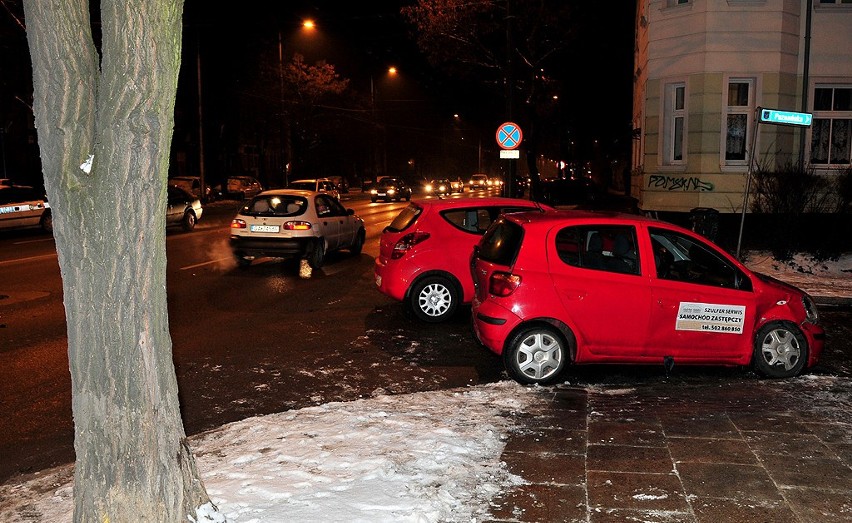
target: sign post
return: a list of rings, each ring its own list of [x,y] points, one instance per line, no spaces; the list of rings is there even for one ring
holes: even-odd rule
[[[513,122],[505,122],[499,126],[496,132],[496,140],[501,149],[500,154],[501,159],[517,160],[520,157],[518,148],[522,142],[523,138],[523,134],[520,126]],[[511,173],[513,173],[512,164],[509,171],[510,173],[509,180],[506,180],[504,186],[504,194],[511,195],[513,190],[514,178]]]
[[[742,237],[750,187],[754,163],[756,155],[755,147],[757,134],[761,123],[776,125],[803,127],[808,127],[812,124],[813,116],[811,113],[803,113],[766,108],[757,107],[756,112],[756,124],[754,128],[749,155],[749,160],[747,172],[747,179],[743,199],[741,218],[736,253],[737,259],[740,259]]]

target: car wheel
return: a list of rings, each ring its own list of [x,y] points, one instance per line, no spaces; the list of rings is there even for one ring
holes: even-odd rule
[[[319,238],[314,243],[308,254],[308,258],[307,259],[308,263],[312,269],[317,269],[321,267],[325,258],[325,247],[323,238]]]
[[[365,229],[360,229],[357,233],[355,238],[352,244],[349,249],[352,255],[358,255],[361,253],[365,240]]]
[[[412,194],[408,193],[405,198],[405,199],[407,202],[411,200],[411,195]]]
[[[184,215],[182,222],[182,226],[185,231],[192,231],[196,224],[196,218],[193,212],[187,211]]]
[[[236,256],[237,266],[243,269],[249,268],[248,267],[252,264],[252,260],[243,256]]]
[[[807,360],[808,347],[805,337],[795,324],[785,321],[769,322],[760,329],[755,337],[754,344],[753,364],[756,372],[764,376],[772,378],[786,378],[798,375],[803,369]]]
[[[422,279],[415,284],[410,293],[409,304],[414,314],[419,320],[432,323],[442,322],[450,318],[455,312],[458,306],[459,294],[455,286],[448,278],[440,276],[431,276]]]
[[[46,232],[52,233],[53,231],[52,218],[52,214],[49,212],[45,212],[42,216],[40,221],[40,225],[42,229]]]
[[[376,203],[377,199],[378,198],[372,197],[371,196],[371,201],[372,203]]]
[[[560,333],[551,328],[538,326],[525,329],[514,335],[505,348],[502,354],[505,366],[510,377],[521,383],[528,384],[545,384],[556,380],[564,368],[567,357],[567,345]]]

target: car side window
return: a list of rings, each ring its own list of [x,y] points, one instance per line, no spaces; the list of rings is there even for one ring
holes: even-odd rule
[[[576,267],[611,272],[636,275],[640,274],[640,266],[636,238],[636,231],[634,227],[628,226],[593,226],[574,226],[564,228],[558,232],[555,238],[557,255],[564,263]]]
[[[322,195],[316,196],[315,202],[317,214],[320,217],[327,217],[333,215],[333,207],[328,196]]]
[[[696,284],[751,291],[752,287],[751,281],[746,275],[711,246],[681,233],[651,227],[650,234],[653,248],[657,278]]]
[[[443,212],[442,217],[456,227],[468,232],[480,235],[484,234],[492,222],[491,213],[488,208],[470,208],[466,209],[456,209]]]

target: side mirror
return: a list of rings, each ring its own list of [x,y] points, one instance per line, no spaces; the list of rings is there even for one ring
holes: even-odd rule
[[[347,209],[347,214],[350,215],[354,215],[355,213],[354,209],[350,208]]]

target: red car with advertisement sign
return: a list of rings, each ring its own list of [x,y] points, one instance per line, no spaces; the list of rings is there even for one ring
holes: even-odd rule
[[[636,215],[587,211],[557,211],[545,213],[517,213],[503,216],[490,227],[475,249],[470,263],[476,290],[472,305],[473,328],[480,343],[502,356],[509,375],[522,383],[546,383],[556,380],[568,364],[612,363],[752,366],[760,375],[782,378],[796,375],[817,362],[826,338],[814,302],[804,291],[752,271],[703,236],[672,224]]]

